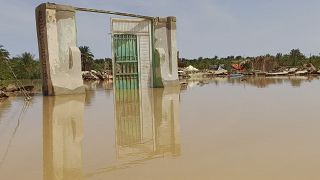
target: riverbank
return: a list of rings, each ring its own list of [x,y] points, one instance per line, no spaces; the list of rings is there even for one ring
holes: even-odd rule
[[[199,73],[203,73],[203,76],[208,77],[226,76],[253,75],[272,76],[295,75],[320,75],[320,57],[314,56],[307,57],[302,54],[299,49],[294,49],[288,54],[280,54],[280,53],[275,56],[269,55],[253,57],[242,57],[240,56],[236,57],[230,56],[226,58],[202,58],[190,60],[181,58],[179,61],[179,75],[182,79],[185,78],[199,77]]]
[[[293,74],[283,75],[277,75],[271,76],[264,74],[259,73],[255,74],[242,74],[235,76],[235,74],[217,75],[213,73],[203,72],[198,72],[196,73],[189,73],[188,78],[181,78],[180,81],[181,89],[184,90],[191,87],[195,86],[203,86],[207,84],[234,83],[247,85],[246,84],[258,87],[264,87],[272,84],[276,84],[286,82],[290,83],[293,86],[299,86],[303,82],[307,82],[320,79],[320,75],[318,74],[297,75]],[[41,80],[20,80],[23,85],[22,89],[15,85],[15,81],[9,80],[6,81],[0,81],[0,101],[3,101],[9,97],[22,96],[24,95],[22,91],[24,87],[28,94],[33,95],[42,95],[42,84]],[[112,79],[102,80],[98,79],[86,80],[84,77],[84,86],[87,91],[94,91],[98,88],[102,88],[106,90],[113,90],[113,83]]]
[[[28,93],[29,95],[40,94],[42,91],[42,81],[38,79],[34,80],[19,80],[19,82],[14,80],[1,80],[0,83],[0,101],[3,101],[9,97],[16,96],[24,96],[24,93]]]
[[[217,69],[211,70],[212,69],[207,69],[199,70],[191,66],[190,66],[186,68],[180,68],[179,73],[179,78],[182,79],[198,79],[207,78],[224,77],[228,77],[235,78],[245,76],[261,76],[265,77],[272,76],[320,76],[320,69],[315,68],[312,64],[306,64],[306,65],[302,67],[284,68],[286,67],[279,68],[276,70],[271,71],[255,70],[238,70],[234,69],[229,71],[221,67]]]
[[[231,85],[229,89],[233,89],[235,85],[240,85],[244,87],[250,86],[258,88],[265,88],[269,86],[285,84],[289,84],[292,87],[299,87],[306,83],[310,83],[312,82],[319,81],[320,80],[320,76],[266,76],[268,77],[262,76],[245,76],[241,77],[234,78],[222,77],[209,78],[193,79],[186,79],[180,80],[182,90],[186,90],[190,88],[207,86],[208,85],[214,85],[216,86],[228,84]]]
[[[319,147],[317,142],[320,136],[318,127],[320,126],[318,109],[319,105],[318,94],[320,87],[320,80],[310,80],[303,76],[250,77],[238,78],[211,78],[203,85],[198,81],[189,81],[188,89],[178,93],[164,92],[160,90],[135,92],[123,91],[117,94],[111,89],[106,91],[102,81],[85,82],[93,89],[86,92],[85,99],[75,95],[50,97],[36,96],[28,103],[27,110],[23,110],[25,102],[23,97],[11,97],[0,105],[0,140],[2,144],[0,152],[3,163],[0,169],[0,179],[43,179],[43,173],[38,171],[52,172],[50,168],[62,161],[52,161],[52,157],[47,154],[54,152],[56,159],[65,159],[76,163],[73,167],[81,167],[72,172],[83,175],[86,180],[103,179],[143,179],[187,179],[238,179],[255,180],[267,176],[263,179],[320,179],[317,169],[320,165]],[[300,82],[300,87],[292,87]],[[145,108],[144,103],[152,104]],[[181,173],[182,169],[189,174]],[[143,176],[144,171],[147,177]],[[7,156],[3,157],[7,151]]]

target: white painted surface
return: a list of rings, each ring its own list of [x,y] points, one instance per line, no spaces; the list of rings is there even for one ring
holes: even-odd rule
[[[76,45],[76,26],[74,13],[72,16],[72,12],[58,11],[51,9],[46,9],[46,23],[48,54],[48,65],[50,76],[46,81],[51,81],[54,92],[54,94],[49,94],[52,95],[69,94],[78,93],[79,88],[83,88],[83,82],[81,74],[81,55],[80,51]],[[68,18],[58,18],[58,13],[69,13]],[[76,90],[77,92],[73,91]]]
[[[161,74],[162,80],[165,86],[167,83],[165,82],[172,82],[177,81],[179,80],[178,75],[177,53],[176,38],[176,30],[174,29],[169,30],[166,26],[162,26],[164,27],[156,28],[155,31],[155,47],[158,51],[160,55],[160,62]]]

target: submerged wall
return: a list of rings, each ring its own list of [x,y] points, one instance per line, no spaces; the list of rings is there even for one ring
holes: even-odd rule
[[[157,18],[154,25],[155,29],[154,40],[155,53],[154,66],[154,87],[162,87],[178,85],[179,84],[178,71],[177,47],[176,36],[176,17],[167,17],[165,18]]]
[[[36,9],[36,14],[39,54],[41,65],[43,85],[43,94],[49,96],[69,94],[85,93],[81,72],[81,53],[76,44],[77,38],[75,16],[75,7],[48,3],[40,4]],[[137,36],[138,71],[139,85],[140,88],[159,88],[179,85],[176,38],[176,17],[166,17],[164,18],[151,18],[143,19],[139,18],[123,19],[112,19],[112,35],[119,34],[133,34]]]
[[[84,89],[81,71],[81,55],[80,51],[76,45],[76,32],[75,11],[73,7],[46,3],[39,5],[36,9],[36,16],[38,40],[39,54],[42,68],[43,92],[44,95],[54,95],[69,94],[84,93]]]
[[[140,86],[138,87],[145,88],[160,88],[170,86],[174,86],[179,84],[178,71],[176,33],[176,17],[167,17],[165,18],[155,18],[151,23],[151,20],[141,19],[133,18],[135,19],[112,19],[112,34],[132,34],[138,37],[137,43],[138,48],[139,66],[139,74]]]
[[[136,18],[132,19],[126,19],[112,18],[111,21],[111,27],[112,35],[119,34],[132,34],[137,36],[138,59],[139,71],[139,87],[144,88],[148,88],[152,87],[152,60],[151,33],[152,35],[151,21],[149,20]],[[113,65],[115,65],[115,63],[113,62]],[[113,60],[114,61],[114,57],[113,56]],[[114,51],[113,54],[114,55]]]

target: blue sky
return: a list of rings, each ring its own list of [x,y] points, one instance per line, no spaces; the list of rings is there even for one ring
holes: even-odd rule
[[[314,0],[202,0],[109,0],[57,0],[52,2],[82,7],[94,8],[135,13],[153,16],[176,16],[178,28],[178,46],[181,56],[187,58],[235,55],[250,56],[269,54],[274,54],[278,52],[286,53],[295,48],[299,48],[307,55],[320,53],[320,0]],[[39,4],[47,1],[31,0],[0,0],[0,44],[4,45],[10,52],[12,56],[28,51],[38,56],[34,9]],[[88,45],[92,50],[94,54],[97,58],[106,57],[110,57],[111,50],[110,46],[109,27],[110,16],[106,15],[86,13],[77,13],[78,37],[78,45]]]

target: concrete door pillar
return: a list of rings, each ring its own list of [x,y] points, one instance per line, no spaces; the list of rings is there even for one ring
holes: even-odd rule
[[[48,3],[40,4],[36,9],[36,15],[37,29],[39,53],[41,63],[43,86],[43,94],[47,96],[53,96],[55,95],[85,93],[81,72],[81,53],[79,49],[76,45],[76,33],[75,10],[73,7]]]
[[[155,32],[154,36],[155,36],[154,44],[156,52],[154,62],[154,87],[161,87],[174,86],[179,85],[178,68],[177,50],[176,33],[176,17],[166,17],[164,18],[157,18],[154,23]]]

